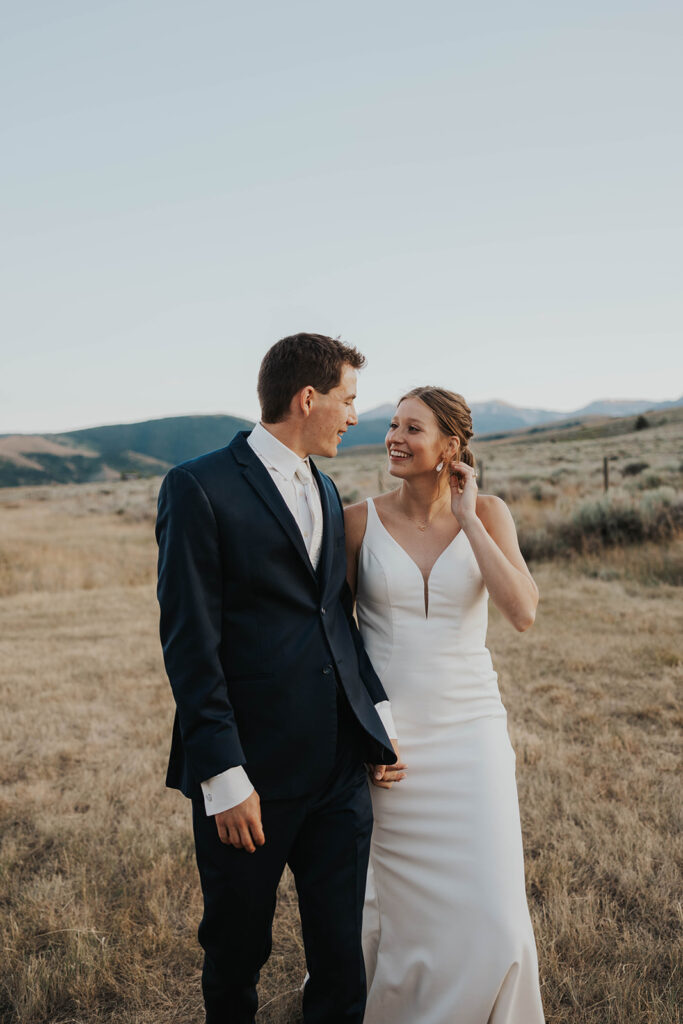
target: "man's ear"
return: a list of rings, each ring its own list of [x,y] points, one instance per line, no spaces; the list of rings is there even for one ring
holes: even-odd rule
[[[309,416],[312,411],[314,398],[315,390],[312,386],[306,386],[294,397],[293,401],[296,412],[301,413],[305,416]]]

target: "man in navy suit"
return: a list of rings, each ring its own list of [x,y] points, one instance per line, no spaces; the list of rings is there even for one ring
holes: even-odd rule
[[[322,335],[300,334],[280,340],[264,356],[257,384],[263,419],[250,434],[239,433],[227,447],[173,468],[161,486],[158,515],[160,627],[165,663],[177,706],[167,780],[192,800],[196,854],[205,904],[198,935],[205,953],[202,981],[207,1024],[252,1024],[256,1010],[258,973],[269,956],[277,887],[286,863],[291,867],[296,882],[309,977],[303,993],[304,1018],[307,1024],[362,1023],[365,1004],[365,979],[360,936],[372,817],[365,764],[375,778],[389,785],[398,756],[389,702],[364,650],[354,619],[346,572],[342,505],[334,482],[316,469],[309,455],[335,456],[343,433],[355,422],[356,372],[366,361],[356,349]]]

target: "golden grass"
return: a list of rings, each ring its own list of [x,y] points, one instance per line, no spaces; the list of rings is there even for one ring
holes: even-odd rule
[[[0,596],[36,591],[56,593],[66,590],[135,585],[153,577],[156,555],[152,541],[158,479],[101,484],[62,485],[0,489]]]
[[[0,491],[0,695],[3,711],[0,727],[0,1018],[4,1024],[151,1024],[202,1021],[196,928],[201,912],[187,801],[162,787],[173,706],[158,647],[152,527],[154,482]],[[551,1024],[680,1024],[680,808],[675,775],[681,719],[676,698],[683,662],[680,590],[647,575],[650,561],[682,557],[679,540],[665,547],[628,548],[534,567],[542,596],[537,623],[528,634],[516,634],[493,609],[489,638],[516,749],[530,902],[537,937],[545,1009]],[[281,886],[274,952],[261,980],[262,1020],[293,1023],[304,966],[291,879]],[[365,470],[370,490],[375,466]]]

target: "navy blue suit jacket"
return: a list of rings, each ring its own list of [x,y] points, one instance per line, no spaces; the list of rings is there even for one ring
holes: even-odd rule
[[[166,668],[177,706],[166,785],[197,796],[200,782],[242,764],[262,799],[296,798],[316,790],[334,767],[337,725],[337,685],[341,686],[362,729],[365,761],[395,764],[395,753],[373,705],[388,698],[366,654],[352,615],[352,600],[346,580],[343,509],[335,484],[313,466],[323,508],[324,531],[318,572],[312,567],[300,530],[265,466],[248,444],[243,431],[227,447],[174,467],[164,479],[159,496],[156,533],[159,546],[158,595],[161,611],[160,630]]]

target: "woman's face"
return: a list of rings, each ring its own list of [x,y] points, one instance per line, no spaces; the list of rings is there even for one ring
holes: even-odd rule
[[[400,403],[393,417],[385,439],[385,443],[389,457],[389,474],[402,478],[412,477],[418,474],[429,473],[435,475],[436,466],[443,459],[449,448],[449,439],[445,438],[438,426],[436,418],[427,405],[418,398],[412,397],[404,400]]]

